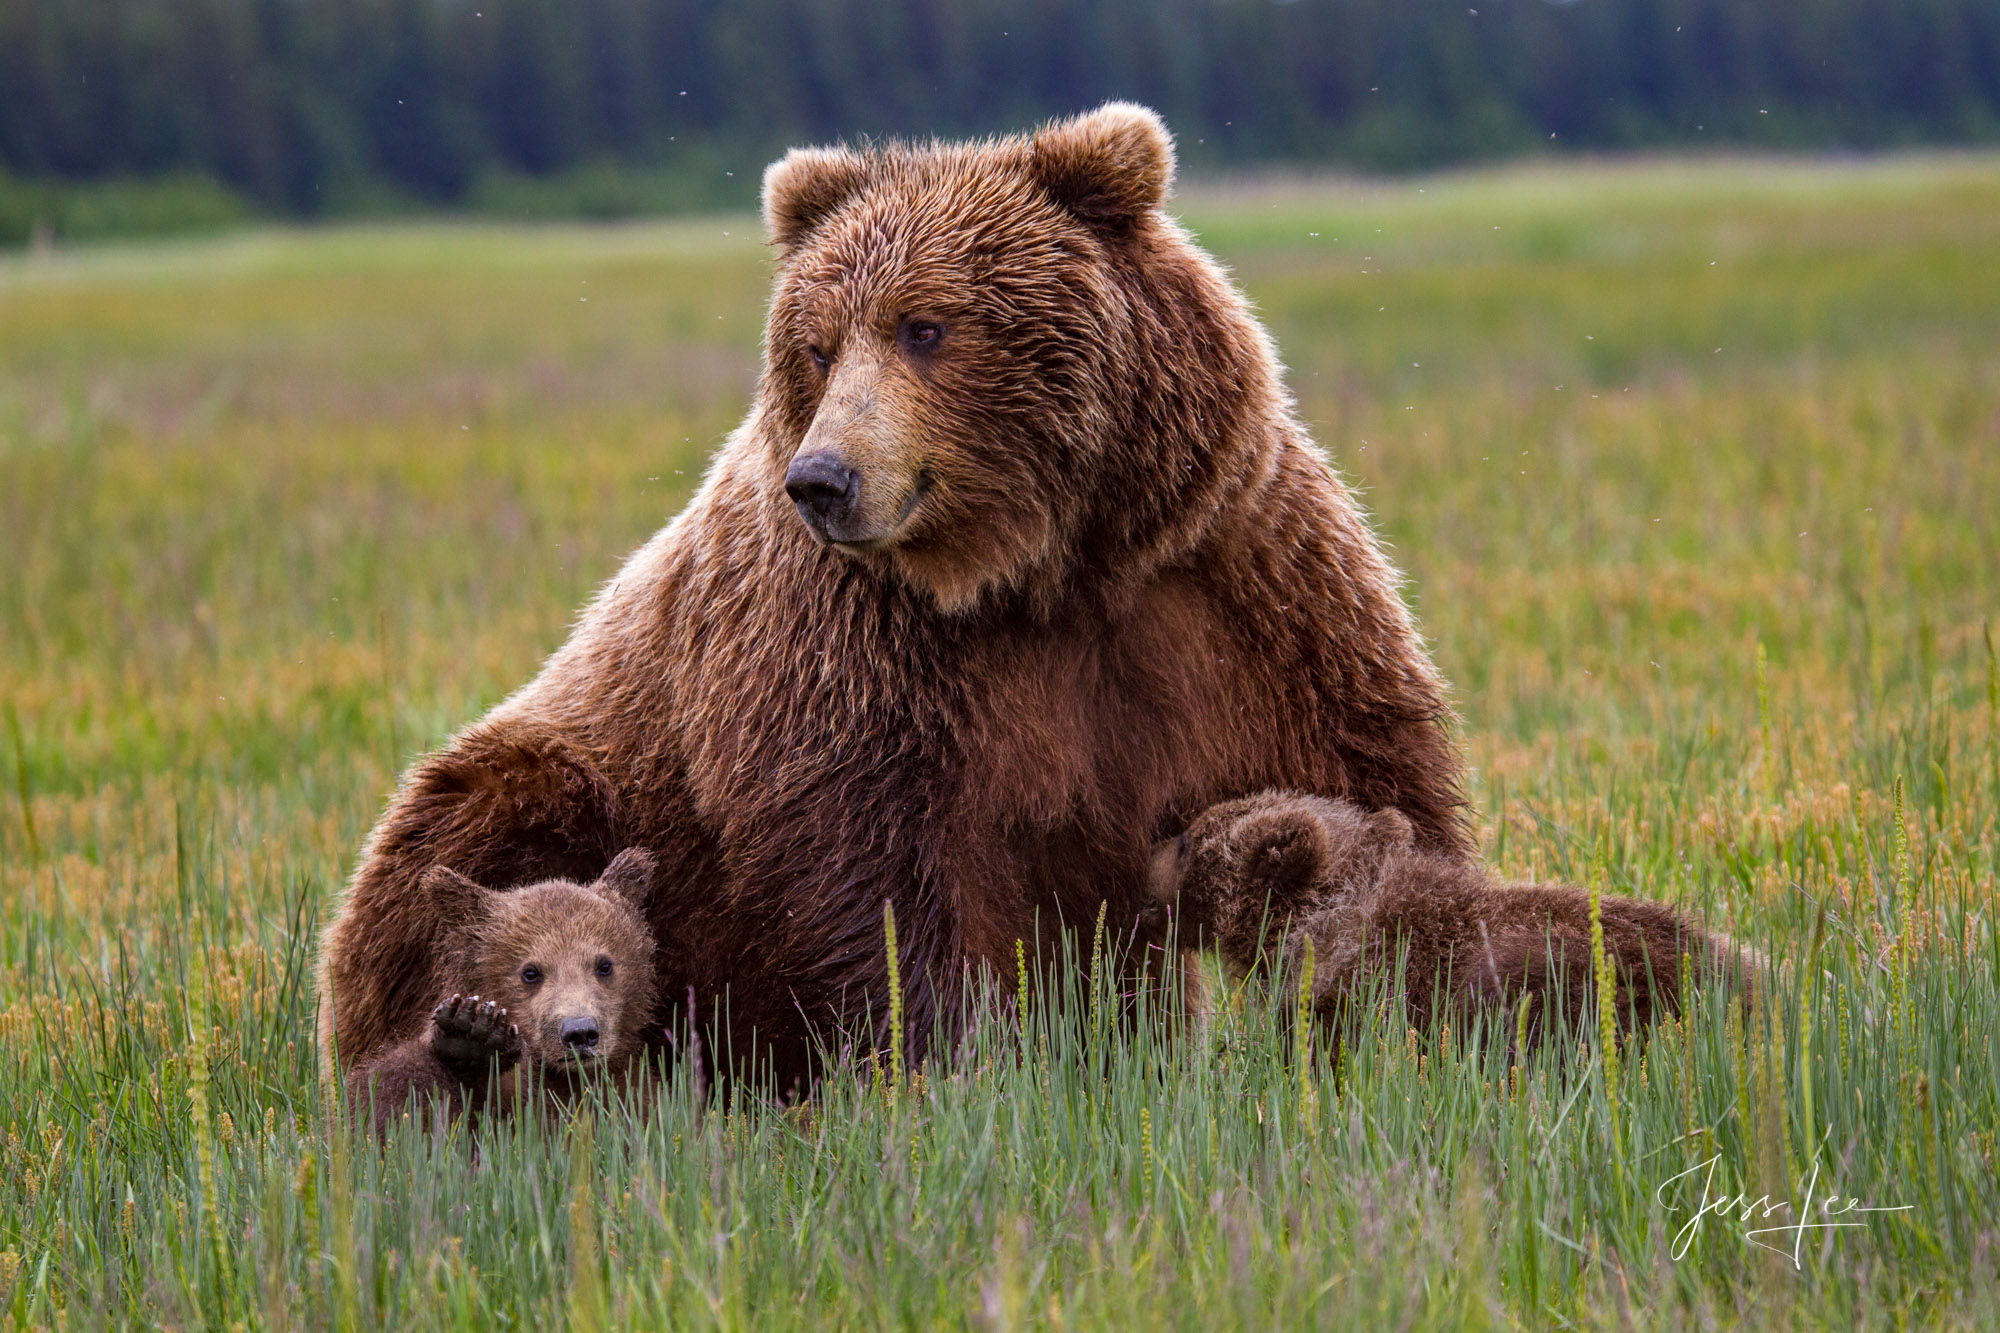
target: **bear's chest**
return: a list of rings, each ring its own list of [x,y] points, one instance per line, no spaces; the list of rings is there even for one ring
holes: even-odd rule
[[[1077,616],[1065,622],[967,625],[892,620],[842,586],[759,607],[758,631],[693,636],[680,684],[677,775],[734,881],[733,900],[746,894],[835,899],[906,891],[960,898],[974,882],[982,904],[1039,905],[1111,891],[1141,876],[1146,849],[1191,798],[1207,793],[1214,728],[1207,714],[1227,692],[1215,671],[1224,659],[1193,589],[1161,586],[1119,616]]]
[[[1142,605],[1138,615],[1017,640],[985,656],[979,676],[984,688],[966,697],[958,725],[959,755],[953,797],[957,826],[995,838],[1016,862],[1062,866],[1112,857],[1123,864],[1151,844],[1187,796],[1210,785],[1202,774],[1215,755],[1207,711],[1228,694],[1212,670],[1218,658],[1202,635],[1164,632],[1163,618]]]

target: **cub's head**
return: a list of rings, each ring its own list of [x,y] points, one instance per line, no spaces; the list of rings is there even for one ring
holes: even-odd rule
[[[1285,792],[1266,792],[1208,807],[1180,836],[1157,843],[1152,854],[1148,886],[1154,913],[1176,912],[1183,945],[1215,944],[1232,963],[1247,967],[1285,923],[1371,884],[1386,857],[1414,845],[1410,820],[1395,810],[1368,812],[1349,802]]]
[[[436,907],[461,924],[457,943],[460,979],[453,986],[503,1004],[519,1030],[526,1059],[546,1065],[584,1066],[621,1060],[635,1054],[655,1001],[655,941],[642,913],[655,867],[647,852],[628,848],[589,886],[556,879],[502,892],[486,889],[442,866],[428,872],[423,882]]]
[[[1158,116],[1141,107],[1118,103],[1026,136],[972,143],[794,150],[765,173],[763,213],[782,260],[767,329],[760,416],[770,449],[765,486],[824,548],[925,591],[946,611],[966,609],[996,588],[1043,589],[1083,562],[1102,566],[1200,520],[1213,507],[1214,439],[1236,416],[1235,397],[1268,390],[1263,339],[1223,277],[1160,210],[1173,178],[1173,144]]]

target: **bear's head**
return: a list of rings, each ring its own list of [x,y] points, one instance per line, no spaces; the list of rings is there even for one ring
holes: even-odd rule
[[[504,891],[485,889],[446,867],[435,867],[424,877],[424,889],[457,926],[455,985],[504,1006],[519,1031],[525,1059],[544,1066],[581,1066],[613,1063],[635,1054],[655,999],[655,941],[642,913],[654,869],[652,858],[640,849],[622,851],[592,885],[555,879]]]
[[[1413,825],[1396,810],[1366,811],[1349,802],[1276,790],[1216,804],[1201,813],[1182,835],[1155,844],[1150,865],[1148,888],[1155,915],[1167,909],[1177,912],[1181,943],[1194,946],[1215,944],[1232,964],[1249,966],[1272,932],[1320,907],[1329,906],[1372,883],[1386,858],[1414,846]]]
[[[1161,210],[1173,177],[1173,143],[1156,114],[1131,104],[1113,104],[1030,135],[975,143],[794,150],[766,172],[762,208],[782,257],[767,330],[759,419],[768,450],[762,486],[830,553],[925,592],[946,612],[964,611],[1001,588],[1045,598],[1073,577],[1168,558],[1198,534],[1246,466],[1225,446],[1237,438],[1265,441],[1276,366],[1262,333],[1226,279]]]

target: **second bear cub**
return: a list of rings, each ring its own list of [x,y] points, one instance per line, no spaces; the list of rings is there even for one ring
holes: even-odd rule
[[[485,889],[446,867],[435,867],[422,878],[422,891],[434,898],[439,918],[458,923],[447,952],[443,996],[423,1033],[386,1048],[349,1075],[350,1104],[381,1126],[415,1100],[437,1099],[453,1114],[492,1099],[497,1106],[511,1100],[513,1071],[524,1062],[533,1068],[545,1093],[562,1099],[587,1074],[620,1071],[641,1048],[640,1030],[654,1008],[654,938],[639,910],[649,890],[654,862],[644,850],[627,849],[590,886],[559,879],[503,891]]]
[[[1181,836],[1155,846],[1149,885],[1156,913],[1177,912],[1182,944],[1213,945],[1232,969],[1244,973],[1261,960],[1296,967],[1308,938],[1314,953],[1312,1001],[1322,1020],[1335,1020],[1343,1003],[1403,964],[1404,1004],[1410,1022],[1422,1025],[1438,1005],[1508,1024],[1523,996],[1534,996],[1529,1017],[1539,1034],[1551,1007],[1573,1025],[1595,1004],[1588,891],[1571,886],[1506,884],[1475,863],[1415,849],[1411,823],[1396,810],[1366,811],[1348,802],[1286,792],[1267,792],[1208,808]],[[1605,895],[1600,904],[1605,946],[1618,982],[1614,1001],[1621,1026],[1643,1025],[1680,1007],[1684,954],[1698,979],[1718,972],[1740,991],[1750,986],[1749,962],[1737,945],[1663,904]]]

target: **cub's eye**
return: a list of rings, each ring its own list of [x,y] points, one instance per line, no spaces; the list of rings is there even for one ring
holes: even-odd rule
[[[822,348],[816,345],[809,345],[807,350],[815,368],[822,375],[826,374],[830,368],[831,359]]]
[[[537,965],[527,964],[521,970],[520,977],[524,984],[531,987],[538,985],[543,979],[543,972]]]
[[[936,322],[920,320],[904,320],[898,330],[898,341],[908,348],[924,352],[933,351],[941,343],[945,331],[943,326]]]
[[[595,963],[595,973],[600,978],[608,978],[612,976],[614,971],[613,961],[608,956],[599,956]]]

